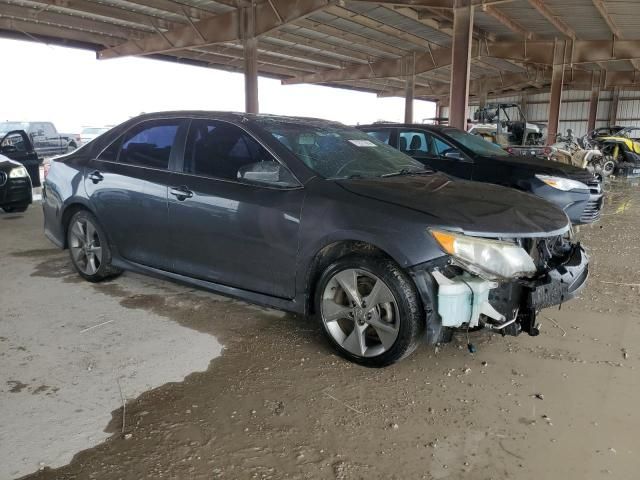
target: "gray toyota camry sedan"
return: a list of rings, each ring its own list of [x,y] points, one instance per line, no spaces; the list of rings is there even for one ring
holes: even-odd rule
[[[421,163],[355,129],[323,120],[234,113],[186,111],[149,114],[128,120],[73,153],[53,161],[44,185],[45,234],[59,247],[69,249],[73,264],[80,275],[92,283],[113,277],[126,269],[161,276],[255,303],[317,317],[329,342],[346,358],[367,366],[385,366],[410,354],[424,338],[432,342],[446,340],[455,329],[485,327],[504,334],[538,333],[536,314],[540,309],[570,300],[584,285],[588,275],[588,258],[581,246],[571,241],[569,220],[562,210],[532,195],[493,185],[461,181],[424,169]]]

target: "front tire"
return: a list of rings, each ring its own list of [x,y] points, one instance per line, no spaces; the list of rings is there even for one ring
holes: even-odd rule
[[[71,260],[77,272],[85,279],[91,282],[99,282],[119,275],[122,271],[112,266],[111,261],[112,257],[106,235],[94,215],[87,211],[82,210],[75,213],[70,220],[67,230],[67,239]]]
[[[315,298],[315,308],[320,320],[323,331],[329,342],[343,358],[368,367],[383,367],[396,362],[409,355],[417,348],[425,330],[425,317],[423,307],[413,282],[395,262],[383,257],[349,256],[338,260],[326,269],[318,282]]]

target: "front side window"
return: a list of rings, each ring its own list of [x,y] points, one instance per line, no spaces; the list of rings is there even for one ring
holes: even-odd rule
[[[366,132],[368,135],[378,140],[379,141],[388,145],[390,144],[391,132],[391,130],[387,129],[385,130],[378,130],[370,131]]]
[[[27,144],[24,137],[22,133],[15,132],[10,134],[9,134],[2,138],[2,134],[0,134],[1,141],[0,146],[0,153],[27,153]]]
[[[496,157],[508,157],[511,155],[496,144],[486,141],[482,137],[465,132],[455,128],[450,127],[442,129],[442,133],[469,150],[475,154],[483,156]]]
[[[185,150],[184,165],[184,172],[197,175],[246,183],[266,184],[276,186],[291,186],[297,183],[291,174],[280,164],[276,161],[266,149],[244,130],[232,124],[211,120],[193,120],[190,127]]]
[[[143,167],[159,169],[168,169],[171,151],[179,126],[180,120],[163,120],[161,121],[146,122],[135,127],[125,134],[118,158],[118,162]]]
[[[424,166],[410,157],[357,129],[330,122],[299,122],[266,117],[255,120],[255,124],[271,135],[286,147],[311,170],[326,179],[337,179],[367,177],[376,177],[424,170]]]
[[[399,147],[401,151],[405,152],[409,155],[415,156],[418,155],[425,155],[431,152],[430,150],[427,136],[423,132],[415,131],[401,131],[399,138]]]
[[[434,137],[433,140],[434,153],[439,156],[444,156],[445,153],[449,151],[455,150],[452,146],[440,139],[441,138]]]

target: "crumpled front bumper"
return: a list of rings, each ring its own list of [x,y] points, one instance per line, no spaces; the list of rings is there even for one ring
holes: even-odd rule
[[[577,296],[586,284],[589,274],[589,258],[580,244],[576,244],[563,263],[534,279],[518,279],[500,282],[499,286],[490,291],[489,302],[494,309],[504,316],[507,322],[514,323],[516,328],[505,329],[506,333],[516,334],[523,330],[531,333],[536,330],[535,316],[539,310],[561,304]],[[431,274],[435,270],[441,270],[449,264],[449,257],[443,257],[437,260],[413,267],[409,272],[412,277],[421,296],[426,313],[428,341],[434,343],[441,339],[443,328],[438,306],[438,285]]]
[[[550,271],[544,278],[539,280],[529,287],[529,298],[531,307],[537,310],[561,304],[577,296],[586,284],[589,274],[588,266],[589,262],[588,256],[580,244],[576,244],[568,259],[565,263]]]

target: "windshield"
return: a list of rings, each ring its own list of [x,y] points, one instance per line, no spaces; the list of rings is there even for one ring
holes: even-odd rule
[[[403,174],[408,174],[425,171],[424,165],[395,149],[356,129],[336,124],[318,125],[266,118],[256,120],[256,123],[272,135],[293,153],[306,165],[315,172],[326,179],[337,179],[365,177],[378,177]]]
[[[29,124],[26,122],[3,122],[1,123],[0,124],[0,133],[6,133],[10,131],[17,130],[27,130]]]
[[[511,155],[499,146],[486,140],[479,136],[470,134],[460,130],[452,128],[443,129],[443,133],[477,155],[496,157],[507,157]]]

